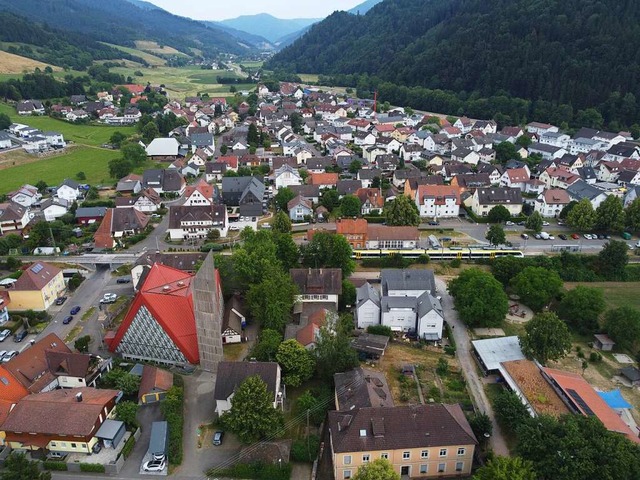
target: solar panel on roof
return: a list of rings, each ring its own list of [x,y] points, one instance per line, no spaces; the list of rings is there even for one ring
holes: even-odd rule
[[[44,267],[42,264],[35,264],[35,265],[31,267],[31,271],[36,274],[40,272]]]
[[[578,392],[572,389],[567,389],[567,391],[571,397],[575,400],[578,405],[586,414],[591,416],[595,416],[595,414],[582,398]]]

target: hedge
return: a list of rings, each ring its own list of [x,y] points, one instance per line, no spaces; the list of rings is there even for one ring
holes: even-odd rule
[[[291,476],[292,467],[290,463],[280,465],[268,463],[257,462],[249,464],[237,464],[232,467],[224,469],[212,469],[206,472],[208,477],[216,477],[214,476],[260,480],[289,480]]]
[[[56,471],[66,471],[68,470],[67,465],[65,462],[57,461],[52,461],[46,460],[48,461],[43,461],[43,467],[45,470]]]
[[[83,472],[90,472],[105,473],[105,469],[104,465],[100,464],[80,463],[80,470]]]
[[[313,462],[318,456],[320,441],[319,437],[315,435],[310,435],[309,439],[305,438],[296,440],[292,443],[291,450],[291,460],[298,462]]]
[[[178,465],[182,464],[183,452],[183,440],[182,436],[183,424],[183,408],[184,396],[183,389],[174,385],[169,390],[164,401],[161,405],[161,409],[166,421],[168,422],[169,437],[168,454],[171,464]]]
[[[132,452],[136,442],[135,438],[132,434],[127,440],[121,451],[121,454],[124,458],[126,460]]]

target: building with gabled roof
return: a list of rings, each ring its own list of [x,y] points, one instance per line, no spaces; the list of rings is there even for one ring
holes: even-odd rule
[[[359,466],[379,458],[387,458],[396,472],[400,475],[412,478],[423,477],[461,476],[470,474],[477,440],[459,404],[430,404],[426,405],[385,407],[368,407],[346,411],[329,411],[328,424],[330,439],[329,445],[335,479],[351,478]]]
[[[112,208],[108,209],[100,225],[94,235],[94,243],[97,248],[108,249],[112,249],[125,237],[141,233],[147,225],[149,221],[149,217],[133,207],[124,207],[122,208]]]
[[[173,385],[173,374],[166,370],[149,365],[144,364],[138,394],[138,399],[141,404],[146,404],[153,403],[164,400],[166,393]]]
[[[459,215],[460,203],[460,189],[454,186],[440,185],[419,185],[415,195],[415,203],[419,210],[421,217],[442,218],[455,218]]]
[[[393,399],[384,373],[359,367],[346,372],[334,374],[335,394],[336,411],[350,411],[357,409],[371,407],[394,407]]]
[[[522,211],[523,206],[522,201],[522,191],[518,188],[494,187],[489,188],[480,188],[475,191],[472,197],[469,197],[470,206],[474,214],[478,216],[487,216],[491,209],[498,205],[504,206],[510,213],[513,217],[519,215]]]
[[[66,287],[65,286],[62,270],[48,263],[42,262],[36,262],[23,269],[22,275],[18,278],[10,292],[11,308],[18,311],[31,310],[40,311],[47,310],[64,291]]]
[[[282,400],[281,383],[281,369],[278,363],[274,362],[219,362],[214,392],[214,398],[216,405],[215,411],[218,415],[222,415],[231,408],[231,402],[236,390],[244,380],[255,375],[259,376],[265,383],[268,391],[273,399],[273,407],[277,408]]]
[[[314,302],[321,302],[335,305],[333,310],[337,310],[338,302],[338,297],[342,292],[342,270],[337,268],[328,268],[312,269],[300,268],[289,270],[290,275],[299,292],[297,302],[303,303]]]

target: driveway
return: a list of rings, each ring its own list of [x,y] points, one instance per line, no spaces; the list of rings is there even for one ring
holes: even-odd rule
[[[487,414],[491,419],[493,427],[493,433],[489,442],[495,454],[509,457],[510,453],[500,428],[496,421],[493,410],[484,390],[482,381],[471,353],[470,337],[465,326],[459,318],[453,304],[453,298],[449,295],[445,280],[436,276],[436,287],[439,294],[442,298],[441,302],[446,320],[452,328],[457,348],[456,353],[470,391],[478,411]]]
[[[119,477],[146,478],[150,478],[147,476],[143,476],[139,474],[141,463],[147,451],[149,444],[151,428],[151,424],[155,421],[162,421],[163,419],[160,409],[160,403],[142,406],[138,409],[137,419],[141,427],[141,434],[135,445],[133,450],[120,473]]]

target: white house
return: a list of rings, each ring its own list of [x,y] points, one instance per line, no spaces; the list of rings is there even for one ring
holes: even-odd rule
[[[525,190],[526,186],[530,179],[530,173],[529,168],[525,166],[520,168],[508,169],[504,172],[500,180],[500,185],[511,188],[519,188],[523,191]]]
[[[342,270],[338,268],[326,268],[312,269],[300,268],[298,269],[290,269],[289,272],[293,282],[297,287],[299,294],[296,299],[296,303],[304,306],[304,304],[332,304],[334,308],[332,310],[337,311],[338,305],[338,298],[342,291]]]
[[[296,185],[301,185],[303,182],[301,177],[297,170],[286,163],[279,168],[274,171],[275,187],[277,191],[281,188],[287,188]]]
[[[70,202],[76,201],[80,195],[79,184],[73,180],[65,179],[58,187],[56,191],[56,197],[66,200]]]
[[[432,270],[396,269],[382,269],[380,274],[382,294],[386,296],[409,296],[418,297],[427,292],[432,295],[436,295],[436,287],[434,274]]]
[[[357,328],[362,329],[366,329],[368,326],[380,324],[380,296],[376,289],[366,282],[356,290],[357,295],[356,300],[356,316]]]
[[[43,202],[41,206],[41,211],[43,212],[45,220],[49,222],[53,221],[67,213],[69,208],[70,202],[60,198],[50,198]]]
[[[32,206],[41,200],[42,196],[36,187],[28,184],[25,184],[16,191],[8,194],[8,198],[13,202],[18,204],[24,207],[30,207]]]
[[[460,192],[457,187],[442,185],[420,185],[416,191],[415,202],[420,212],[420,217],[443,218],[455,218],[459,215],[460,203]]]
[[[566,190],[558,189],[548,189],[538,196],[534,205],[534,210],[539,213],[542,217],[549,218],[557,217],[565,206],[566,206],[572,201]]]
[[[313,207],[312,202],[308,199],[299,195],[289,201],[287,206],[289,211],[289,216],[292,222],[300,222],[305,220],[305,216],[307,219],[313,215]]]
[[[477,189],[469,200],[469,204],[474,214],[480,216],[487,216],[491,209],[498,205],[504,206],[513,217],[521,214],[523,206],[522,201],[522,191],[518,188],[494,187],[489,188],[481,188]]]
[[[0,149],[3,149],[10,148],[12,144],[11,138],[10,138],[9,134],[3,131],[0,131]]]
[[[273,398],[273,407],[277,408],[281,407],[283,399],[283,393],[281,390],[281,369],[277,362],[220,362],[218,366],[214,391],[215,409],[216,414],[221,415],[228,411],[231,407],[231,402],[236,390],[245,379],[257,375],[264,381],[271,398]]]
[[[560,130],[556,126],[548,124],[537,122],[532,122],[528,124],[527,123],[526,128],[527,132],[536,134],[540,136],[545,133],[552,132],[557,132]]]

